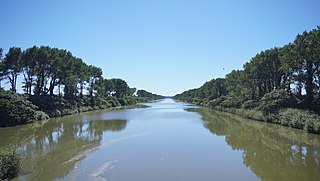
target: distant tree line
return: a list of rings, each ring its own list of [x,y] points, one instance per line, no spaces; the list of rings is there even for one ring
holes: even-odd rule
[[[144,90],[138,90],[137,92],[137,96],[140,97],[144,97],[152,99],[162,99],[163,97],[163,96],[155,94],[152,93]]]
[[[294,41],[282,47],[277,47],[262,51],[254,56],[250,61],[244,64],[244,70],[234,70],[229,73],[223,78],[213,79],[207,82],[199,88],[189,90],[175,96],[175,99],[177,99],[214,108],[223,109],[243,109],[260,111],[265,115],[272,115],[278,113],[283,108],[288,108],[307,109],[315,112],[320,113],[320,27],[309,31],[305,31],[301,34],[297,35]]]

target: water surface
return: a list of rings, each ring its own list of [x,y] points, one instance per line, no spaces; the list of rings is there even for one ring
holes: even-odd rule
[[[320,180],[320,136],[306,133],[302,131],[266,123],[243,119],[229,114],[201,109],[186,109],[194,106],[167,99],[160,102],[148,103],[149,108],[141,108],[113,111],[109,112],[101,111],[86,113],[49,120],[45,123],[25,125],[12,128],[0,128],[0,146],[17,145],[24,156],[22,174],[14,180],[80,180],[125,181],[152,181],[225,180]]]

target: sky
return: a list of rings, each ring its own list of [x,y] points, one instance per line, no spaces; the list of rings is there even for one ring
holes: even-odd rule
[[[244,63],[248,61],[260,51],[275,47],[280,47],[294,40],[296,35],[306,30],[311,30],[320,25],[320,0],[314,0],[216,0],[77,0],[0,0],[0,8],[1,25],[0,30],[0,46],[6,53],[10,47],[21,47],[23,50],[30,47],[43,45],[71,51],[74,56],[82,58],[87,64],[102,68],[104,78],[123,78],[129,86],[168,96],[177,94],[189,89],[199,87],[205,82],[215,78],[223,77],[234,69],[242,69]]]

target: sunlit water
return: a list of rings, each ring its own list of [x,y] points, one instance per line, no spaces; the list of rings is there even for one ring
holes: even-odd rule
[[[160,102],[148,103],[149,108],[139,108],[107,112],[103,111],[86,113],[54,119],[42,124],[33,124],[9,128],[0,128],[0,147],[11,145],[18,146],[24,157],[21,175],[13,180],[85,180],[118,181],[180,181],[237,180],[320,180],[320,136],[304,133],[303,131],[255,121],[242,119],[233,115],[201,109],[186,109],[194,106],[167,99]]]

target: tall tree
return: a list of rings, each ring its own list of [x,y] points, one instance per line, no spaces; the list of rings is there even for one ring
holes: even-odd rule
[[[314,97],[314,93],[315,83],[318,70],[319,72],[320,60],[320,27],[316,27],[318,28],[309,32],[307,31],[303,32],[303,34],[297,36],[294,42],[298,56],[298,60],[302,69],[303,70],[301,71],[305,73],[305,83],[306,95],[305,102],[307,107],[311,108]]]
[[[36,62],[37,61],[36,59],[38,48],[39,47],[34,46],[33,47],[26,49],[22,54],[22,67],[24,78],[24,83],[25,85],[23,86],[24,90],[27,94],[31,95],[32,91],[32,87],[34,79]]]
[[[92,96],[93,96],[94,92],[97,91],[98,87],[96,83],[96,81],[100,79],[101,77],[102,79],[102,72],[101,68],[100,68],[90,65],[89,68],[89,77],[90,75],[89,84],[89,95]]]
[[[34,69],[35,79],[35,85],[34,92],[36,96],[44,95],[46,91],[45,89],[49,73],[48,68],[50,64],[49,65],[50,55],[50,47],[46,46],[41,46],[37,51],[36,55],[35,57],[36,61]]]
[[[114,86],[114,96],[118,97],[116,98],[121,98],[126,95],[127,95],[128,92],[130,88],[129,87],[126,82],[127,81],[125,81],[121,79],[119,79],[115,78],[110,80],[113,82]]]
[[[78,77],[79,79],[80,90],[80,94],[81,98],[83,95],[83,91],[85,88],[87,82],[89,82],[90,76],[90,71],[89,66],[86,65],[82,60],[83,59],[78,59],[78,66],[76,70],[77,70]]]
[[[3,74],[8,78],[11,85],[11,89],[14,93],[15,92],[17,91],[16,87],[17,83],[17,78],[22,69],[21,62],[21,57],[22,51],[21,53],[21,48],[13,47],[11,47],[5,57],[3,63]]]
[[[280,65],[279,71],[281,71],[283,75],[282,78],[282,88],[286,89],[289,94],[291,91],[291,84],[294,83],[294,76],[298,72],[299,66],[297,61],[297,57],[295,49],[295,46],[291,43],[290,43],[279,49],[279,58],[281,66]]]
[[[2,87],[1,83],[4,77],[3,68],[2,69],[3,62],[2,64],[3,58],[3,50],[4,49],[0,48],[0,89],[1,91]]]

